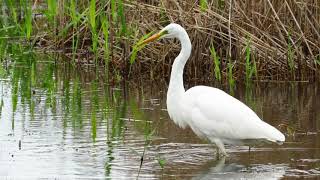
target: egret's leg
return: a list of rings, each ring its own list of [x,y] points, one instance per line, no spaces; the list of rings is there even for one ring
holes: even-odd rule
[[[223,156],[228,156],[224,147],[224,145],[222,141],[218,139],[213,139],[214,142],[217,146],[219,150],[218,151],[218,152],[220,157],[220,153],[219,152],[221,152]]]

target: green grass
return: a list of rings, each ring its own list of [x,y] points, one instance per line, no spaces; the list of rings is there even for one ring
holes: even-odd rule
[[[117,13],[119,17],[120,21],[121,28],[119,29],[121,29],[120,34],[120,36],[126,36],[127,34],[127,25],[124,11],[123,0],[117,0],[118,4],[117,4],[118,6],[117,11],[118,11]]]
[[[1,10],[0,27],[0,39],[6,37],[8,41],[0,40],[0,57],[4,57],[9,44],[14,41],[22,46],[41,46],[37,50],[45,49],[54,50],[62,50],[74,63],[79,56],[79,62],[83,59],[87,59],[90,63],[92,59],[104,61],[105,71],[109,71],[109,63],[113,73],[126,71],[128,66],[132,67],[136,60],[138,52],[143,48],[133,45],[137,35],[168,24],[173,16],[162,3],[156,8],[144,2],[129,3],[123,0],[105,0],[101,1],[93,0],[86,1],[76,0],[65,1],[51,0],[40,1],[33,7],[34,1],[20,0],[16,1],[4,0]],[[297,55],[305,52],[298,51],[299,45],[292,42],[299,42],[299,33],[293,27],[283,38],[271,31],[268,38],[257,41],[258,34],[263,33],[263,29],[256,32],[249,29],[244,33],[253,38],[247,41],[245,60],[245,70],[242,65],[242,60],[234,61],[232,73],[234,79],[242,79],[251,80],[257,76],[256,57],[263,58],[259,62],[259,66],[268,68],[274,67],[275,71],[268,69],[259,71],[261,77],[274,78],[273,74],[269,76],[267,72],[274,72],[284,75],[288,72],[295,73]],[[181,20],[180,24],[187,29],[191,38],[215,38],[221,30],[223,20],[228,14],[228,2],[221,0],[214,2],[206,0],[199,0],[194,8],[186,13],[196,13],[203,10],[201,21],[199,19],[199,27],[195,28],[190,25],[192,14]],[[228,75],[230,71],[227,63],[223,63],[217,54],[217,49],[210,47],[211,59],[214,65],[214,77],[220,81],[225,78],[230,79]],[[135,72],[152,74],[150,77],[160,77],[153,74],[158,73],[166,76],[168,72],[164,66],[156,66],[150,61],[146,60],[149,55],[143,54],[144,61],[132,68]],[[311,36],[307,36],[309,54],[318,54],[318,42],[313,40]],[[156,45],[147,50],[157,59],[164,59]],[[235,29],[246,29],[244,23],[231,17]],[[267,60],[274,49],[275,54],[282,54],[286,55],[269,62]],[[304,56],[308,62],[312,62],[318,65],[318,57],[308,56]],[[151,9],[150,13],[157,18],[157,22],[152,22],[152,18],[145,14],[145,8]],[[224,40],[222,38],[219,52],[221,56],[226,48]],[[232,59],[243,59],[243,53],[233,53]],[[259,12],[253,8],[251,9],[242,9],[246,13],[253,14]],[[233,46],[235,52],[242,52],[243,46]],[[204,49],[199,49],[199,46],[194,46],[192,51],[203,53]],[[194,70],[195,66],[187,66],[186,75]],[[240,31],[234,31],[236,38],[243,38]],[[202,64],[209,61],[207,57],[196,62]],[[211,22],[219,22],[215,27],[210,27]],[[243,8],[246,2],[241,2],[238,7]],[[283,22],[284,26],[288,28],[288,20]],[[279,39],[277,43],[270,42],[271,39]],[[301,74],[308,74],[308,68]],[[278,21],[273,21],[272,25],[277,25]],[[262,44],[270,44],[270,49]],[[175,53],[169,53],[171,59]],[[151,65],[154,68],[143,68]],[[185,10],[185,6],[181,6],[181,10]],[[149,26],[141,26],[146,22]],[[251,41],[256,45],[253,49]],[[131,55],[129,48],[133,46]],[[118,73],[122,76],[128,73]],[[209,28],[216,28],[213,32]],[[79,64],[87,63],[85,60]],[[35,16],[38,12],[41,16]],[[191,58],[195,58],[194,52]],[[316,17],[309,20],[314,21]],[[271,67],[267,64],[273,63]],[[205,46],[210,46],[209,42]],[[114,57],[111,62],[110,57]],[[274,46],[275,43],[280,47]],[[29,47],[28,51],[33,50]],[[241,77],[245,74],[245,78]]]
[[[3,96],[3,92],[1,96],[0,109],[0,118],[1,120],[3,106],[4,106]]]
[[[31,3],[30,3],[27,1],[25,1],[25,9],[24,9],[26,16],[25,14],[24,25],[25,33],[27,40],[30,40],[32,31],[32,7]]]
[[[257,75],[257,70],[255,61],[252,57],[251,59],[251,39],[247,39],[247,42],[245,50],[246,53],[245,60],[246,83],[247,83],[251,80],[254,75]]]
[[[206,11],[208,8],[208,4],[207,0],[200,0],[200,7],[202,11]]]
[[[315,58],[315,64],[320,65],[320,54],[318,54]]]
[[[229,85],[229,87],[230,91],[233,92],[235,85],[235,81],[233,75],[233,71],[234,65],[231,61],[231,59],[229,59],[229,62],[227,64],[227,69],[228,73],[227,74]],[[230,93],[232,94],[234,93],[232,93]]]
[[[80,35],[76,34],[78,28],[78,24],[80,20],[80,17],[76,9],[76,1],[74,0],[70,0],[69,16],[71,17],[72,31],[72,56],[73,62],[75,62],[75,58],[77,51],[79,40],[79,36]]]
[[[164,168],[166,161],[165,159],[159,156],[158,155],[157,159],[159,166],[160,164],[161,169],[165,169]]]
[[[11,10],[9,11],[11,15],[12,16],[10,16],[13,21],[15,25],[19,25],[17,11],[17,6],[18,8],[17,3],[19,1],[13,1],[7,0],[6,2],[5,0],[7,7]]]
[[[55,20],[58,11],[57,10],[57,0],[47,0],[47,9],[46,13],[45,13],[48,19],[51,24],[54,24],[54,28],[55,28],[56,20],[56,18]]]
[[[214,70],[215,78],[219,81],[221,81],[221,72],[220,67],[221,61],[220,63],[220,58],[217,54],[215,49],[213,45],[211,45],[210,50],[210,54],[214,64]]]
[[[117,9],[116,11],[117,7],[116,4],[116,0],[110,0],[111,11],[112,21],[115,25],[117,22]]]
[[[96,28],[96,2],[95,0],[91,0],[90,2],[89,13],[89,21],[91,29],[92,39],[92,50],[95,55],[97,55],[98,36]]]
[[[109,70],[109,57],[110,55],[109,42],[110,44],[109,39],[109,29],[110,25],[107,18],[107,14],[103,14],[105,15],[101,17],[102,30],[104,37],[103,35],[104,39],[104,52],[105,68],[105,72],[108,72]]]
[[[147,45],[145,44],[141,45],[142,42],[153,34],[153,30],[152,32],[150,32],[139,39],[132,48],[132,52],[130,58],[130,64],[132,64],[136,61],[137,53],[141,50]]]

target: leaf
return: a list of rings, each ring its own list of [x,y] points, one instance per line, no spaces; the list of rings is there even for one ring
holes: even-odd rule
[[[153,32],[153,31],[145,35],[141,38],[138,41],[133,47],[133,50],[130,57],[130,64],[133,64],[135,62],[136,58],[138,52],[146,46],[146,44],[141,45],[142,42],[149,37],[150,37]]]
[[[158,163],[162,169],[164,168],[166,161],[165,159],[160,157],[159,155],[157,158]]]
[[[216,78],[220,81],[221,81],[221,77],[220,62],[220,58],[216,53],[215,49],[213,45],[210,45],[212,46],[208,49],[210,49],[210,53],[214,63],[215,68],[214,66],[215,78]]]

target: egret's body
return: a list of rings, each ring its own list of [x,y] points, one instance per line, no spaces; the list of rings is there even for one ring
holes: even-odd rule
[[[181,127],[184,128],[188,126],[199,136],[215,143],[223,154],[226,155],[224,144],[240,144],[246,141],[252,141],[260,140],[281,143],[285,141],[285,137],[282,133],[272,126],[266,123],[259,118],[254,111],[240,101],[221,90],[216,88],[204,86],[195,86],[186,91],[185,91],[183,83],[183,70],[191,52],[191,43],[187,33],[179,24],[170,24],[158,33],[144,41],[143,44],[160,38],[179,38],[181,45],[181,51],[173,63],[169,86],[167,96],[167,108],[170,118]]]

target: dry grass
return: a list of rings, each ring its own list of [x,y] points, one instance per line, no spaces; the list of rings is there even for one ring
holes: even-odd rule
[[[199,7],[199,2],[190,0],[147,0],[141,1],[135,0],[131,1],[125,0],[123,5],[128,32],[126,34],[116,35],[120,30],[120,22],[116,21],[110,16],[110,30],[109,34],[110,50],[110,67],[111,73],[117,71],[126,76],[130,73],[130,77],[142,76],[153,79],[169,77],[171,65],[180,48],[179,43],[168,43],[168,41],[160,41],[148,46],[138,54],[138,59],[132,66],[128,63],[132,45],[142,36],[150,32],[159,30],[170,22],[178,23],[185,27],[191,39],[193,47],[192,56],[186,67],[185,76],[190,80],[210,80],[214,79],[213,73],[214,69],[213,61],[210,57],[210,45],[213,44],[221,60],[221,75],[226,83],[228,57],[234,65],[233,76],[238,80],[245,80],[246,45],[247,40],[251,38],[251,59],[255,60],[257,68],[257,75],[252,79],[261,80],[294,80],[299,81],[306,80],[313,81],[319,77],[320,57],[320,2],[316,0],[305,1],[291,0],[263,0],[251,1],[247,0],[237,1],[208,1],[208,9],[204,10]],[[80,33],[79,60],[85,54],[90,55],[87,49],[91,46],[90,33],[87,23],[80,23],[77,33]],[[70,45],[73,34],[69,33],[67,37],[56,42],[56,46],[66,48]],[[111,12],[111,6],[103,1],[97,1],[98,11]],[[103,34],[99,30],[99,40],[100,48],[98,49],[99,57],[103,60]],[[68,25],[68,18],[62,18],[60,13],[60,26]],[[105,61],[101,60],[101,65]],[[292,68],[289,63],[293,64]]]

